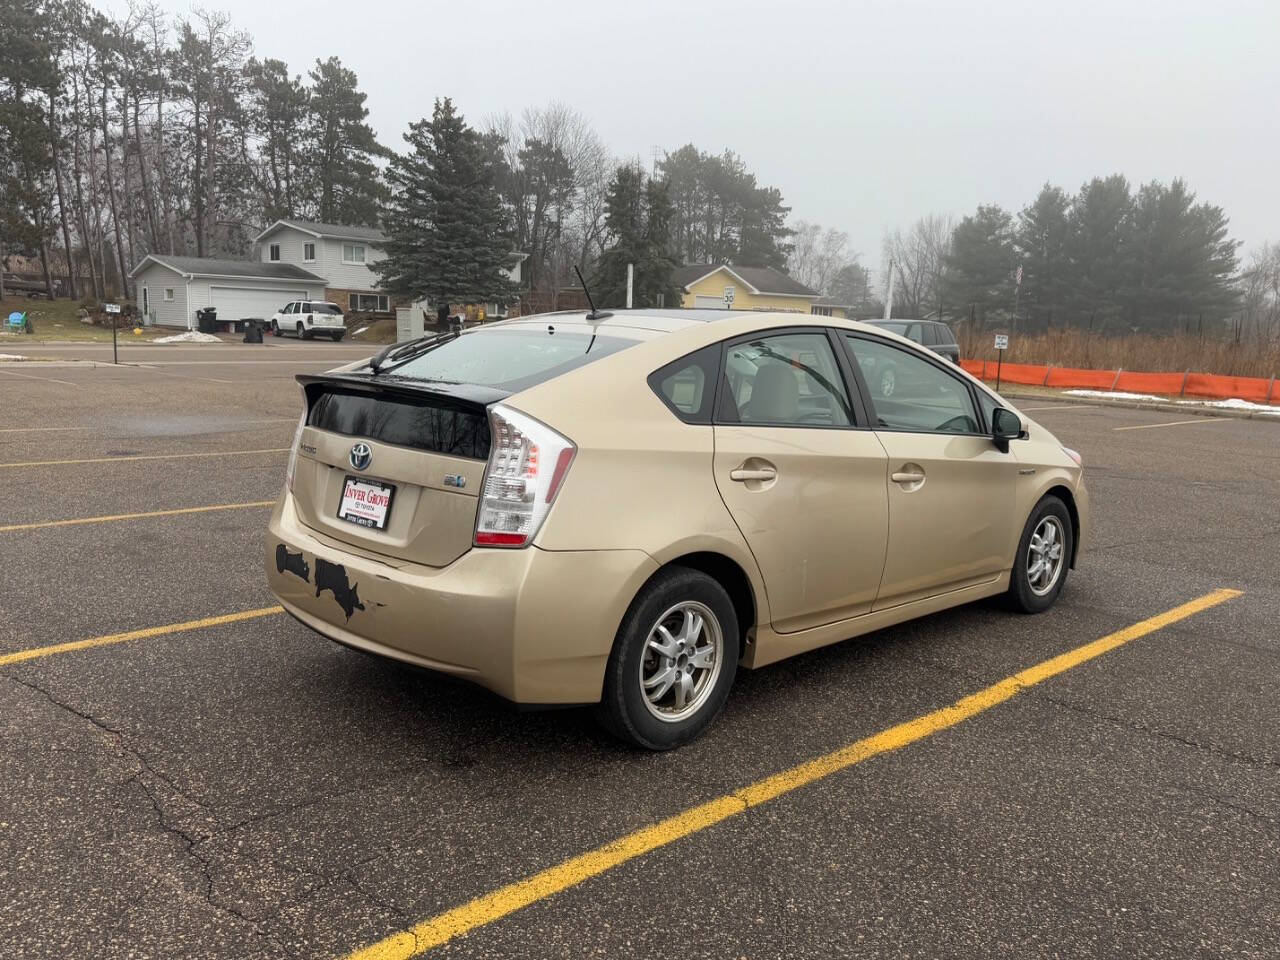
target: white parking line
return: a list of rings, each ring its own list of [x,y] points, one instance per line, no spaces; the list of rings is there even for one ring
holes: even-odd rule
[[[80,386],[77,383],[49,377],[42,377],[19,373],[11,370],[0,370],[0,374],[5,374],[11,376],[27,379],[56,383],[71,386]]]
[[[1157,428],[1183,425],[1192,425],[1200,423],[1221,422],[1225,422],[1231,418],[1213,417],[1201,417],[1191,420],[1177,421],[1158,423],[1123,426],[1112,428],[1117,431]]]

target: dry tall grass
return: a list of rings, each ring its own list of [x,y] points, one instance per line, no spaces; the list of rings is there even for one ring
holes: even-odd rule
[[[1011,363],[1047,364],[1062,367],[1150,372],[1190,372],[1268,378],[1280,373],[1280,343],[1260,344],[1253,340],[1237,343],[1229,339],[1205,337],[1184,333],[1167,336],[1135,335],[1117,337],[1094,334],[1079,330],[1064,330],[1026,335],[1012,335],[1004,360]],[[994,331],[971,332],[960,329],[957,333],[964,358],[995,360]]]

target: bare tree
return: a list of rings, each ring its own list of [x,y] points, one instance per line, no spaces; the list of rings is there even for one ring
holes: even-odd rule
[[[894,271],[894,315],[914,318],[941,317],[944,309],[942,279],[953,230],[953,221],[949,215],[931,214],[916,221],[905,233],[900,229],[886,234],[883,246],[883,268],[886,272],[891,266]]]
[[[822,293],[829,293],[838,272],[857,259],[857,254],[849,250],[849,237],[847,233],[833,228],[824,228],[819,224],[802,220],[795,225],[792,240],[793,248],[787,262],[788,272],[794,279]]]

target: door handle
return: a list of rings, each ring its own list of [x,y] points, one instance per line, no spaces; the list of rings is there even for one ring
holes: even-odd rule
[[[921,472],[895,472],[891,474],[890,479],[896,483],[922,483],[925,479],[925,475]]]
[[[776,469],[770,467],[752,468],[739,467],[730,471],[729,475],[731,480],[739,482],[756,481],[768,481],[776,479],[777,473]]]

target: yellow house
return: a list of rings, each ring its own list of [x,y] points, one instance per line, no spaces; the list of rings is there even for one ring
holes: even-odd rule
[[[847,319],[854,319],[854,305],[837,302],[836,297],[824,296],[817,300],[812,304],[810,312],[816,315],[828,316]]]
[[[809,314],[813,304],[821,299],[822,295],[774,268],[710,264],[691,264],[676,268],[673,277],[682,294],[682,307],[689,307],[765,311],[781,311]]]

